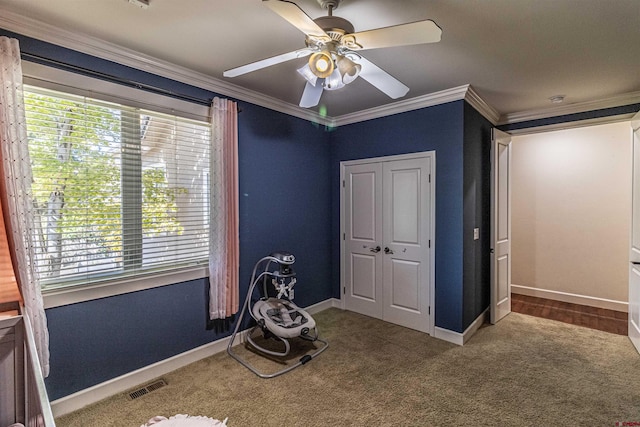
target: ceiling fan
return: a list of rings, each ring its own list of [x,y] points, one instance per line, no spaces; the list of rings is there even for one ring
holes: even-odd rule
[[[307,79],[305,88],[299,105],[304,108],[314,107],[319,103],[323,90],[334,90],[344,87],[359,76],[393,99],[403,97],[409,91],[408,87],[359,54],[361,50],[438,42],[441,38],[442,31],[432,20],[427,20],[359,32],[355,32],[352,24],[345,19],[333,15],[333,10],[337,8],[341,0],[318,0],[319,4],[328,11],[328,16],[312,19],[294,3],[286,0],[262,0],[265,5],[304,33],[306,47],[228,70],[222,74],[226,77],[234,77],[294,59],[310,56],[308,62],[297,71]]]

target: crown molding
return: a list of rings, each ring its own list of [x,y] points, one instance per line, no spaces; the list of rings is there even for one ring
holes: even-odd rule
[[[446,103],[464,99],[470,86],[468,85],[461,86],[405,100],[339,116],[333,119],[332,126],[338,126],[350,124],[392,115]]]
[[[621,115],[598,117],[589,119],[557,123],[546,125],[531,127],[527,127],[519,129],[511,129],[507,132],[511,135],[528,135],[540,133],[578,128],[584,128],[590,126],[608,124],[626,121],[631,121],[634,113],[619,114]]]
[[[539,109],[505,114],[501,116],[498,125],[503,125],[567,115],[580,113],[640,103],[640,91],[638,91],[593,101],[588,101],[564,105],[543,109]]]
[[[463,85],[457,87],[444,90],[373,108],[339,116],[333,119],[332,124],[334,126],[346,125],[396,114],[433,106],[464,99],[484,117],[494,125],[498,122],[500,115],[497,111],[487,104],[475,91],[471,85]]]
[[[484,117],[492,124],[495,126],[498,122],[500,118],[500,113],[484,101],[475,91],[472,86],[469,86],[468,90],[465,96],[465,100],[472,106]]]

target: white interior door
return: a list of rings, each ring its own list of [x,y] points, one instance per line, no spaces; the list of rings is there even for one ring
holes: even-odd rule
[[[632,208],[630,250],[629,285],[628,336],[638,351],[640,351],[640,112],[634,116],[631,123],[633,132],[632,177]]]
[[[491,234],[492,238],[491,259],[491,294],[490,321],[494,324],[511,312],[511,229],[510,194],[511,190],[510,179],[511,135],[493,128],[492,133],[492,162],[491,166],[492,184],[492,193]]]
[[[429,315],[429,282],[430,196],[430,159],[424,158],[390,161],[383,163],[383,235],[384,247],[382,251],[384,286],[383,320],[428,333],[430,332]]]
[[[343,265],[344,271],[344,282],[345,308],[349,310],[377,318],[381,317],[383,300],[382,289],[382,210],[382,168],[380,162],[346,166],[344,174],[344,223],[345,257]]]

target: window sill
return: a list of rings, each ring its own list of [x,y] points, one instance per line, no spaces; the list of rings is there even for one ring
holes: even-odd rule
[[[82,287],[74,287],[45,290],[42,291],[45,309],[51,308],[103,298],[138,291],[174,284],[197,279],[208,277],[208,268],[200,266],[177,271],[160,273],[139,278],[133,278]]]

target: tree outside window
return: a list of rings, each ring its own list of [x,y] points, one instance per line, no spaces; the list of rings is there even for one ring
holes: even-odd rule
[[[208,143],[210,130],[208,124],[104,102],[34,88],[25,94],[25,104],[33,178],[32,190],[36,219],[32,238],[37,249],[37,263],[44,285],[75,284],[169,268],[206,260],[208,225]]]

